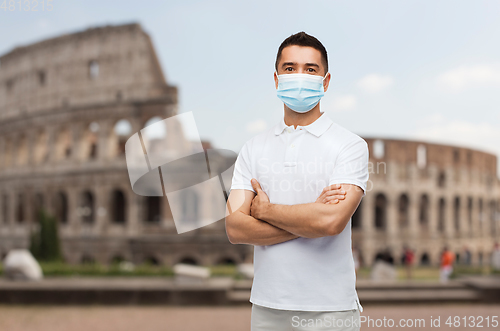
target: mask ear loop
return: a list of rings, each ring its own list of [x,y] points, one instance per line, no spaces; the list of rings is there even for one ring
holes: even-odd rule
[[[324,77],[322,81],[322,84],[324,88],[324,83],[323,85],[324,81],[324,80],[328,74],[328,72],[327,72]]]

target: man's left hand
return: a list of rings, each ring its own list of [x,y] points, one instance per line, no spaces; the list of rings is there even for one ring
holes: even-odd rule
[[[270,201],[266,193],[262,189],[260,185],[256,179],[252,179],[251,182],[252,186],[257,193],[252,201],[251,206],[251,216],[257,219],[262,219],[262,218],[270,204]]]

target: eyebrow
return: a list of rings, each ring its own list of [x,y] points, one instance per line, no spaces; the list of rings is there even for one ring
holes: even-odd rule
[[[294,66],[292,65],[297,65],[297,63],[295,62],[285,62],[284,64],[283,62],[282,68],[284,68],[284,67],[289,65]],[[305,63],[306,66],[310,66],[319,68],[319,65],[315,63]]]

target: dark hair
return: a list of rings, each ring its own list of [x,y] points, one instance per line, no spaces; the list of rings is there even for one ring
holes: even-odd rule
[[[278,64],[282,55],[282,51],[285,47],[294,45],[301,46],[306,46],[311,47],[317,50],[321,53],[323,65],[325,69],[325,73],[328,72],[328,61],[326,48],[323,45],[318,39],[302,31],[292,35],[285,39],[280,46],[277,54],[275,66],[277,72],[278,70]]]

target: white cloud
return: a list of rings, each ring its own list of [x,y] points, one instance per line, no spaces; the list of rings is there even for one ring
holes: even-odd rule
[[[356,107],[357,101],[355,96],[353,95],[344,95],[342,96],[338,96],[333,99],[332,104],[333,111],[338,111],[351,110]]]
[[[452,69],[439,75],[436,79],[438,86],[455,91],[463,90],[467,88],[481,86],[500,86],[500,65],[490,64],[488,65],[484,65],[462,66]]]
[[[259,133],[263,131],[267,128],[267,123],[266,121],[262,119],[258,119],[247,124],[247,125],[246,129],[248,133],[252,133],[254,134]]]
[[[418,129],[411,135],[416,139],[437,143],[456,145],[475,149],[495,154],[500,157],[500,146],[498,143],[500,140],[500,128],[490,123],[485,122],[479,123],[472,123],[461,120],[449,120],[440,114],[433,114],[422,119],[418,125]],[[500,161],[498,164],[498,174],[500,177]]]
[[[394,80],[391,76],[387,75],[373,74],[369,74],[360,79],[358,83],[358,86],[367,92],[372,93],[377,93],[389,87],[393,84]]]

